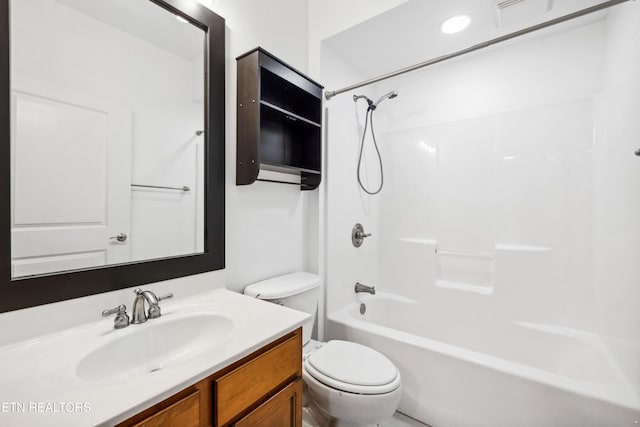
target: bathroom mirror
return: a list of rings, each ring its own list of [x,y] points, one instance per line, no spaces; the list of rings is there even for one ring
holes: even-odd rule
[[[223,268],[224,256],[224,20],[194,0],[1,0],[0,120],[3,202],[0,217],[2,250],[0,312]]]

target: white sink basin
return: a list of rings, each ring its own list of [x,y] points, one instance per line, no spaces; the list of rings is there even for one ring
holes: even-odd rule
[[[81,358],[76,367],[76,373],[79,378],[89,382],[108,382],[124,380],[133,376],[149,374],[197,356],[227,340],[231,337],[235,324],[230,318],[215,314],[195,314],[174,318],[162,317],[158,319],[152,319],[141,325],[131,325],[125,329],[112,331],[114,338]]]

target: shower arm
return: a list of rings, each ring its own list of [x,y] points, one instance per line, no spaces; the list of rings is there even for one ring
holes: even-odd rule
[[[593,13],[627,2],[632,0],[610,0],[605,2],[538,24],[487,41],[444,55],[389,73],[337,90],[325,92],[325,97],[327,101],[335,96],[355,89],[375,83],[410,72],[416,70],[452,59],[475,51],[480,50],[505,41],[565,22],[573,19]]]

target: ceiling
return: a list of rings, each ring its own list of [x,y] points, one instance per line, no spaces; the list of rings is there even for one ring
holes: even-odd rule
[[[203,54],[204,48],[204,31],[191,24],[181,22],[176,19],[175,15],[147,0],[55,0],[58,2],[111,26],[119,29],[168,51],[185,59],[192,60]]]
[[[372,78],[477,44],[584,8],[604,2],[593,0],[553,0],[551,10],[536,16],[525,16],[510,25],[501,27],[494,7],[496,0],[411,0],[403,4],[356,26],[335,35],[323,41],[323,47],[328,47],[348,63],[366,79]],[[448,35],[441,32],[440,27],[443,21],[458,14],[466,14],[472,17],[471,25],[463,32]],[[600,12],[542,31],[543,35],[571,27],[606,18],[607,12]],[[541,36],[539,32],[527,37]]]

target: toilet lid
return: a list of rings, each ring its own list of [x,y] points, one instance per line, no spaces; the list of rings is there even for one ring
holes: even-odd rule
[[[338,381],[330,377],[325,375],[318,371],[310,365],[308,360],[306,360],[303,365],[303,376],[308,385],[311,377],[317,382],[334,389],[344,392],[352,393],[356,394],[373,395],[385,394],[393,392],[400,388],[401,378],[399,372],[393,381],[387,384],[374,386],[366,386],[350,384]]]
[[[380,353],[368,347],[356,343],[337,340],[333,340],[328,342],[321,348],[309,356],[306,363],[312,367],[308,371],[321,382],[328,383],[313,372],[319,373],[332,380],[330,385],[335,387],[335,383],[342,383],[346,385],[351,385],[369,387],[392,385],[399,375],[396,368],[390,360]],[[336,387],[348,391],[345,387]]]

